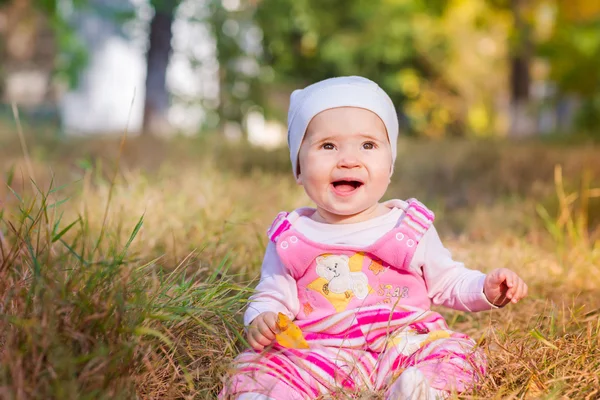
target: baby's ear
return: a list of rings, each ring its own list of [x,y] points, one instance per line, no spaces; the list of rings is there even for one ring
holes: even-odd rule
[[[320,264],[321,263],[325,260],[325,257],[323,256],[318,256],[316,259],[316,263]]]
[[[349,257],[346,255],[340,255],[340,258],[345,261],[347,262],[349,261]]]

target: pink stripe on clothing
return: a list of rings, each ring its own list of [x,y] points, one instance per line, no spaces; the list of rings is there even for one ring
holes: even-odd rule
[[[429,226],[424,223],[417,217],[409,213],[406,214],[409,219],[424,230],[426,230]]]
[[[410,205],[408,209],[413,208],[430,220],[433,221],[434,219],[434,214],[421,203],[415,200],[414,200],[410,202]]]
[[[282,383],[302,394],[306,400],[330,393],[336,389],[353,390],[380,390],[390,383],[392,372],[412,366],[419,367],[437,389],[466,390],[475,383],[481,371],[485,371],[485,359],[475,348],[475,343],[464,335],[452,333],[450,338],[440,339],[425,343],[410,355],[402,355],[408,344],[399,333],[425,341],[429,332],[440,330],[441,325],[447,332],[447,326],[438,313],[416,309],[390,310],[380,306],[373,306],[366,309],[332,315],[330,319],[322,318],[316,323],[298,321],[298,325],[325,326],[324,330],[319,332],[306,332],[305,337],[310,346],[308,350],[284,349],[277,345],[273,346],[267,355],[262,357],[250,357],[247,351],[236,358],[236,363],[246,365],[239,368],[232,385],[226,385],[219,398],[224,399],[233,393],[269,392],[260,384],[260,374],[254,383],[252,379],[245,379],[244,375],[250,370],[256,374],[275,370]],[[348,338],[359,339],[363,335],[364,348],[353,348],[342,347]],[[413,325],[418,325],[421,334],[410,334]],[[273,399],[284,400],[288,397],[277,397],[276,392],[269,394]],[[346,331],[340,331],[340,325],[347,326]],[[394,337],[394,343],[386,337]],[[348,319],[354,322],[348,326]]]
[[[288,220],[284,220],[279,226],[275,232],[271,235],[271,239],[272,241],[276,241],[281,234],[282,233],[286,231],[291,225]]]

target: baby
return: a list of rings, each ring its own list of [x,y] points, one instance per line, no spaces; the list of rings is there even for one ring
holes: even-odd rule
[[[453,260],[449,251],[442,244],[433,224],[434,214],[415,199],[380,202],[389,184],[396,156],[398,118],[390,97],[375,83],[362,77],[339,77],[321,81],[292,93],[288,117],[288,141],[294,176],[317,207],[279,213],[268,232],[269,242],[262,266],[261,279],[244,316],[248,342],[253,348],[236,357],[234,374],[226,383],[220,395],[221,399],[243,399],[304,400],[339,392],[382,391],[388,399],[435,399],[470,390],[485,372],[485,360],[472,339],[463,334],[451,331],[441,315],[429,309],[432,304],[473,312],[501,307],[511,302],[516,303],[527,295],[527,286],[515,272],[504,268],[496,269],[486,275]],[[275,341],[278,313],[283,313],[297,324],[309,345],[308,349],[284,348]]]

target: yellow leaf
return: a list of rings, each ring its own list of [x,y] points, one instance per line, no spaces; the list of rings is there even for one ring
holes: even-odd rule
[[[276,334],[276,339],[278,343],[282,346],[287,348],[304,349],[308,349],[309,346],[304,337],[300,328],[289,319],[286,315],[282,313],[278,313],[277,326],[281,333]]]
[[[436,331],[431,331],[428,335],[428,336],[420,345],[420,347],[422,347],[429,343],[439,339],[445,338],[449,338],[450,337],[450,333],[446,331],[442,330],[438,330]]]

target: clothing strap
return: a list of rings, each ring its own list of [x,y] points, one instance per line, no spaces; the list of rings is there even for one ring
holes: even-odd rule
[[[399,220],[396,227],[405,224],[413,230],[414,230],[419,238],[429,229],[434,219],[434,213],[413,197],[402,204],[394,204],[401,207],[404,211],[404,215]],[[281,234],[290,229],[293,223],[302,214],[303,208],[290,213],[283,211],[278,213],[270,227],[267,231],[267,236],[272,242],[276,243]]]
[[[418,238],[422,237],[432,224],[435,217],[434,213],[417,200],[412,198],[407,200],[408,206],[405,210],[405,216],[402,217],[398,223],[398,226],[403,223],[417,233]]]
[[[291,223],[288,219],[289,213],[287,212],[280,212],[276,217],[271,226],[267,231],[267,235],[272,242],[276,243],[276,242],[280,235],[291,227]]]

